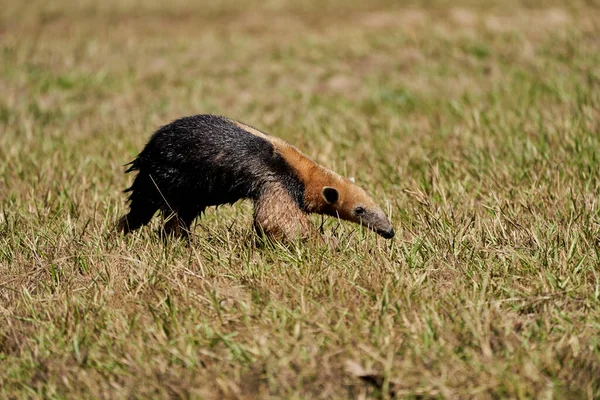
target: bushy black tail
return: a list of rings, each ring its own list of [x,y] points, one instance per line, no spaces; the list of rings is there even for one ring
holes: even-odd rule
[[[139,156],[127,164],[124,164],[124,167],[128,167],[125,172],[128,173],[132,172],[133,171],[139,171],[142,163],[141,157]]]
[[[124,164],[124,167],[128,167],[125,172],[126,174],[132,172],[141,170],[141,166],[142,162],[141,161],[140,156],[139,156],[127,164]],[[123,191],[125,193],[131,192],[134,190],[134,186],[137,179],[137,176],[135,180],[134,178],[134,183],[128,188]]]
[[[160,206],[160,202],[155,193],[153,181],[147,173],[142,172],[142,159],[139,157],[124,166],[128,166],[126,173],[136,171],[140,171],[129,188],[124,190],[125,193],[131,192],[128,198],[130,205],[130,210],[128,214],[121,217],[117,225],[117,229],[126,234],[148,223]]]

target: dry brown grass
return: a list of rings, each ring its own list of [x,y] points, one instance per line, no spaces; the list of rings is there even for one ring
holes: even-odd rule
[[[222,1],[200,6],[181,1],[111,1],[0,2],[0,300],[0,397],[367,398],[600,398],[600,253],[599,182],[600,118],[600,11],[593,2],[526,1],[490,2],[411,1],[402,8],[390,2],[364,3],[335,1],[322,8],[319,1],[246,3]],[[287,248],[255,248],[250,227],[251,207],[244,203],[211,211],[196,225],[191,247],[178,241],[162,244],[151,227],[125,239],[113,233],[114,223],[125,208],[123,164],[131,160],[158,126],[183,115],[210,112],[227,115],[281,136],[332,169],[354,177],[389,209],[398,236],[391,244],[348,224],[328,221],[325,233],[341,240],[340,251],[310,244]]]

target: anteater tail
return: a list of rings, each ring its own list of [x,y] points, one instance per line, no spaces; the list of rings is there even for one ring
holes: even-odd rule
[[[139,157],[124,165],[124,167],[128,167],[125,172],[128,173],[135,171],[139,171],[140,169],[140,161]]]
[[[141,164],[139,156],[137,158],[130,162],[126,164],[124,164],[124,167],[128,167],[125,172],[128,173],[136,171],[140,171],[141,167],[140,163]],[[132,192],[134,189],[135,183],[135,179],[133,185],[123,191],[125,193]]]
[[[147,224],[160,206],[160,202],[155,195],[154,185],[150,175],[143,173],[138,173],[130,187],[123,191],[130,193],[128,199],[130,205],[130,209],[129,213],[121,217],[117,224],[117,229],[126,234],[135,230],[142,226]],[[125,165],[126,169],[126,173],[143,170],[142,161],[139,156],[135,160]]]

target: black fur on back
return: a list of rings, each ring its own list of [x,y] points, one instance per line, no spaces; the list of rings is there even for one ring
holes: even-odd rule
[[[151,138],[137,158],[129,164],[127,172],[139,171],[132,185],[128,190],[131,210],[128,217],[132,230],[146,223],[158,209],[171,210],[194,217],[208,206],[232,203],[245,198],[256,199],[266,184],[277,181],[285,186],[300,208],[304,210],[304,185],[290,166],[269,141],[244,130],[223,117],[211,115],[198,115],[179,119],[159,129]]]

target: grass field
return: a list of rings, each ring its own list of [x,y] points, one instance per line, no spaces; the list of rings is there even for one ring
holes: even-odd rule
[[[509,0],[504,2],[423,0],[402,3],[345,1],[216,1],[204,6],[183,1],[0,0],[0,398],[446,398],[600,398],[600,3],[593,1]],[[132,180],[123,171],[156,128],[182,115],[220,113],[284,138],[327,167],[357,179],[390,214],[397,236],[390,242],[350,224],[327,219],[324,233],[340,241],[338,250],[320,244],[258,248],[253,243],[251,205],[244,202],[210,211],[195,226],[191,245],[175,240],[164,244],[156,234],[157,222],[127,238],[113,232],[115,222],[126,209],[124,190]]]

